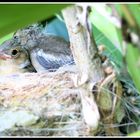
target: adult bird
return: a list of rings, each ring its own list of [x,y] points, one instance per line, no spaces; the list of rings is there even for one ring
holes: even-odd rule
[[[3,59],[7,59],[5,60],[13,63],[11,64],[15,64],[13,68],[16,68],[17,71],[21,72],[32,71],[36,70],[38,72],[42,72],[47,71],[51,72],[55,71],[61,67],[65,65],[70,65],[74,64],[74,62],[72,54],[70,48],[70,43],[68,42],[64,39],[60,37],[51,35],[46,35],[42,33],[40,27],[34,26],[35,25],[19,30],[14,34],[13,38],[3,43],[0,47],[0,58]]]

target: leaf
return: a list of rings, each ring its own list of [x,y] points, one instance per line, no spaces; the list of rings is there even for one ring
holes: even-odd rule
[[[93,25],[93,32],[95,39],[96,43],[99,47],[99,45],[104,45],[106,49],[104,52],[104,56],[105,55],[112,61],[113,61],[118,68],[122,67],[123,63],[122,62],[122,55],[120,51],[115,47],[114,46],[112,42],[99,30]]]
[[[121,46],[122,42],[122,38],[121,31],[116,25],[113,21],[112,23],[111,16],[110,18],[109,13],[106,8],[108,8],[105,5],[101,4],[96,4],[92,7],[92,11],[90,15],[90,20],[93,25],[93,31],[97,46],[98,45],[104,45],[106,49],[104,53],[112,62],[116,69],[117,67],[118,71],[122,66],[123,65],[122,56],[122,48]]]
[[[136,131],[138,132],[135,132],[131,134],[127,135],[130,136],[140,136],[140,131]]]
[[[9,39],[12,38],[13,34],[14,33],[11,33],[1,38],[0,39],[0,43],[1,45],[4,41]]]
[[[116,27],[118,26],[114,24],[116,23],[111,21],[113,21],[109,15],[109,14],[105,8],[106,8],[105,5],[97,4],[92,7],[92,11],[90,17],[91,20],[95,27],[99,29],[97,30],[99,30],[113,43],[115,47],[121,51],[121,43],[122,39],[120,35],[121,33],[120,29]]]
[[[133,42],[131,43],[127,43],[126,54],[125,58],[126,60],[128,70],[134,82],[136,87],[140,94],[140,87],[139,83],[140,79],[140,74],[139,76],[140,70],[139,71],[140,65],[140,59],[139,55],[140,55],[139,43],[138,43],[134,45]],[[137,25],[140,25],[140,19],[138,15],[136,15],[138,14],[136,13],[140,11],[140,5],[136,4],[124,4],[120,5],[116,5],[116,7],[119,12],[120,16],[125,18],[126,22],[127,22],[128,28],[127,30],[131,31],[129,32],[135,31],[135,32],[139,38],[139,26]]]
[[[56,13],[57,12],[58,12],[63,8],[69,5],[67,4],[1,4],[0,7],[0,21],[1,19],[0,26],[0,38],[18,29],[26,26],[33,23],[50,17]]]
[[[139,29],[140,23],[140,17],[138,13],[140,12],[140,5],[138,4],[116,4],[115,6],[117,10],[121,17],[125,17],[125,18],[127,21],[132,30],[136,32],[134,33],[138,33],[139,34],[140,27]]]
[[[129,3],[128,8],[131,12],[139,26],[140,26],[140,17],[138,13],[140,13],[140,4],[130,4]]]
[[[140,83],[139,85],[140,78],[139,73],[140,75],[140,52],[139,48],[137,48],[131,44],[128,44],[127,48],[126,59],[129,72],[131,76],[132,77],[135,84],[138,90],[140,91]]]

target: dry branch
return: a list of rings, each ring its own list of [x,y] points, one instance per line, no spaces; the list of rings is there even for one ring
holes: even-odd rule
[[[74,58],[74,59],[81,75],[80,75],[78,80],[82,83],[84,83],[88,81],[95,83],[100,82],[103,78],[104,80],[104,73],[102,68],[101,61],[98,55],[97,48],[93,38],[87,29],[87,27],[85,27],[80,23],[80,19],[77,18],[78,14],[77,10],[78,8],[79,7],[72,6],[62,10],[63,14],[68,31],[70,39],[71,47],[70,45]],[[84,20],[83,18],[82,20]],[[88,40],[90,41],[87,41]]]
[[[121,85],[117,80],[113,82],[112,82],[116,77],[117,76],[113,73],[109,76],[105,78],[105,75],[102,66],[100,58],[98,54],[97,49],[94,38],[91,33],[87,27],[86,21],[88,15],[85,14],[87,9],[86,9],[83,4],[82,7],[78,6],[72,6],[67,8],[63,10],[63,15],[65,20],[69,35],[71,44],[71,49],[77,66],[79,70],[79,74],[77,80],[77,85],[80,89],[83,115],[84,119],[88,126],[97,130],[97,126],[100,116],[101,115],[101,117],[100,122],[105,123],[109,123],[111,127],[114,123],[117,123],[116,115],[115,117],[116,106],[120,107],[118,112],[122,109],[121,105],[121,101],[117,101],[121,98],[122,94],[122,90]],[[104,131],[108,135],[120,135],[120,132],[118,128],[111,128],[113,127],[109,128]],[[99,85],[98,90],[96,93],[97,94],[96,103],[95,101],[91,90],[96,82]],[[115,95],[112,95],[110,90],[109,89],[110,84],[114,84],[114,88],[113,91]],[[99,114],[98,109],[99,106],[100,112],[101,114]],[[81,7],[83,11],[81,13]],[[114,89],[120,89],[115,91]],[[119,102],[119,106],[117,103],[115,102]],[[121,119],[125,116],[123,115]],[[106,79],[110,79],[109,81]],[[105,109],[104,111],[104,107],[106,107]],[[120,84],[115,84],[118,83]]]
[[[91,128],[96,130],[99,122],[100,116],[99,114],[97,105],[92,94],[92,89],[94,85],[104,79],[104,73],[102,68],[101,61],[98,55],[96,45],[93,39],[89,30],[87,30],[86,24],[85,24],[80,20],[80,16],[78,12],[80,7],[73,6],[69,7],[68,7],[62,11],[64,18],[68,31],[70,39],[71,46],[71,50],[78,69],[79,69],[79,75],[78,75],[76,80],[74,81],[77,81],[77,86],[79,87],[81,96],[82,106],[83,116],[86,123]],[[87,14],[82,20],[86,22],[87,18],[86,19]],[[87,11],[82,11],[85,12]]]

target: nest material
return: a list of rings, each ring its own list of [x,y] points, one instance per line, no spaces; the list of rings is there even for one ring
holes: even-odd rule
[[[6,111],[13,110],[15,111],[20,110],[26,110],[39,117],[38,121],[32,126],[25,127],[25,126],[13,128],[4,131],[1,135],[42,135],[46,136],[50,135],[57,136],[72,136],[89,135],[88,129],[83,120],[81,115],[81,108],[79,92],[74,86],[73,82],[71,78],[75,73],[69,72],[64,72],[60,73],[54,72],[52,73],[29,73],[13,75],[5,76],[1,76],[0,81],[0,99],[1,109]],[[40,122],[43,122],[43,126],[40,127]]]
[[[125,135],[120,131],[119,126],[122,122],[124,118],[128,115],[125,111],[125,107],[121,99],[119,99],[123,97],[123,88],[120,82],[117,81],[115,75],[111,75],[103,82],[98,87],[98,91],[95,92],[96,101],[100,110],[101,118],[99,128],[95,131],[91,131],[85,123],[83,117],[82,113],[81,98],[79,94],[79,89],[75,87],[72,78],[76,73],[72,72],[55,72],[51,73],[29,73],[5,76],[1,76],[0,81],[0,96],[1,112],[7,112],[12,109],[13,113],[20,110],[29,112],[34,115],[38,117],[38,119],[32,123],[31,122],[27,125],[16,125],[16,124],[9,129],[4,130],[0,135],[12,136],[10,135],[23,136],[87,136],[100,135],[98,136],[107,135]],[[114,123],[118,125],[118,127],[113,127]],[[108,90],[110,87],[110,91]],[[113,94],[110,92],[114,92]]]

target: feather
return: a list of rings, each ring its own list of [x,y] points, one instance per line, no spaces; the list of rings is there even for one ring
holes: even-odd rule
[[[72,57],[67,55],[60,54],[60,57],[55,57],[55,54],[51,55],[53,54],[48,54],[44,53],[44,52],[42,49],[38,51],[36,57],[37,60],[41,66],[45,68],[45,69],[50,71],[54,71],[63,66],[64,65],[69,65],[74,64],[74,61]]]

